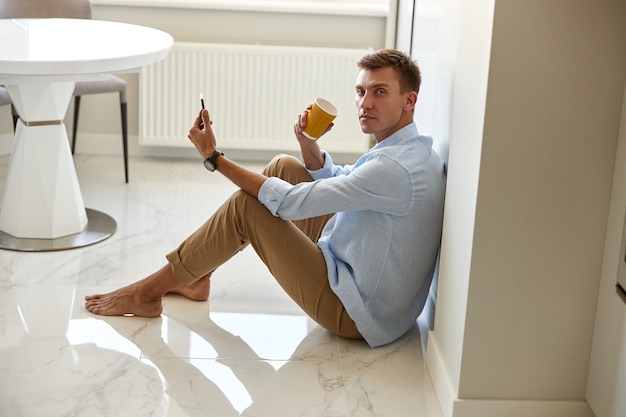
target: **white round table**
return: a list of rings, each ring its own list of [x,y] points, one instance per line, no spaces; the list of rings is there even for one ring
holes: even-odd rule
[[[59,250],[88,245],[104,240],[114,233],[117,223],[109,216],[96,210],[85,208],[80,190],[63,120],[72,97],[75,81],[104,79],[108,73],[126,73],[135,72],[166,57],[173,43],[172,37],[165,32],[147,27],[107,21],[72,19],[0,19],[0,84],[5,85],[20,117],[17,125],[0,212],[0,248],[25,251]]]

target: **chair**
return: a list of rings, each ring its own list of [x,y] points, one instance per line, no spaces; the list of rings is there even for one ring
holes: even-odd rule
[[[89,0],[0,0],[0,18],[69,18],[92,19],[92,8]],[[120,104],[122,131],[125,182],[128,183],[128,142],[126,81],[113,75],[109,75],[105,80],[91,81],[77,81],[73,95],[74,99],[74,117],[73,121],[71,149],[73,154],[75,149],[77,128],[81,96],[89,94],[96,94],[118,92],[120,97]],[[13,112],[15,124],[16,116]]]
[[[0,86],[0,106],[9,105],[11,105],[12,111],[13,120],[13,124],[14,130],[15,130],[18,118],[17,114],[13,106],[12,101],[10,97],[6,88]]]

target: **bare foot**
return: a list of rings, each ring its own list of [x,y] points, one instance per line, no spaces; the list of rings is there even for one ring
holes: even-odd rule
[[[158,317],[162,312],[162,304],[161,297],[151,297],[144,294],[141,289],[141,282],[138,282],[109,293],[92,295],[85,297],[85,306],[88,311],[95,314],[108,316],[121,315],[127,315],[127,314],[144,317]]]
[[[208,299],[210,291],[210,273],[202,278],[193,283],[189,285],[181,284],[174,288],[168,291],[168,293],[174,293],[182,295],[192,300],[197,301],[205,301]]]
[[[180,281],[176,279],[170,266],[167,264],[154,273],[139,281],[107,294],[98,294],[85,297],[85,306],[88,311],[95,314],[111,316],[114,315],[126,315],[128,314],[145,317],[158,317],[162,312],[162,298],[166,293],[180,285]]]
[[[85,297],[85,306],[87,310],[94,314],[110,316],[117,315],[132,315],[144,317],[158,317],[162,312],[162,297],[168,293],[175,293],[180,294],[192,300],[201,301],[208,299],[210,287],[210,273],[189,285],[185,285],[176,279],[169,265],[165,266],[153,274],[142,280],[109,293],[103,294],[90,295]]]

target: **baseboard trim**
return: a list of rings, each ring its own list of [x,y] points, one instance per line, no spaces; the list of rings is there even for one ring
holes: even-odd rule
[[[426,365],[432,381],[444,417],[535,417],[596,417],[586,401],[516,400],[484,399],[458,399],[454,390],[434,332],[430,332],[428,338],[428,346],[426,354]]]
[[[103,155],[122,156],[122,143],[120,135],[108,135],[81,133],[76,148],[76,154],[89,155]],[[129,142],[128,146],[129,156],[136,157],[199,159],[196,149],[191,147],[173,147],[143,146],[138,144],[138,136],[129,134]],[[241,162],[253,162],[266,163],[279,153],[288,153],[300,158],[299,152],[288,151],[284,152],[235,149],[224,148],[224,150],[231,159]],[[9,132],[0,134],[0,157],[7,156],[12,152],[13,135]],[[360,154],[333,153],[333,162],[340,164],[353,164],[358,158]]]
[[[76,148],[76,154],[99,155],[122,155],[122,144],[121,135],[80,133]],[[190,146],[171,147],[139,145],[138,135],[128,135],[128,151],[130,156],[164,158],[185,158],[198,159],[199,155],[194,147]],[[277,153],[286,153],[299,156],[299,151],[254,150],[238,149],[231,149],[225,146],[220,147],[230,158],[237,161],[258,162],[269,162]],[[340,164],[354,163],[361,154],[333,153],[333,161]],[[185,135],[180,139],[182,143],[189,142]]]
[[[443,417],[453,417],[454,405],[456,396],[454,392],[447,368],[441,354],[436,337],[435,331],[430,331],[428,337],[428,344],[426,352],[426,366],[431,377],[432,383],[442,411]]]
[[[588,405],[585,401],[535,401],[531,400],[527,401],[503,400],[457,400],[454,405],[453,417],[501,417],[501,416],[514,417],[596,417]]]

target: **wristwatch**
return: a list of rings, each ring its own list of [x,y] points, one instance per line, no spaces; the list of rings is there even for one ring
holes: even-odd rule
[[[218,150],[216,150],[204,160],[204,165],[206,169],[212,172],[215,171],[216,167],[216,161],[218,157],[219,156],[224,155],[224,153]]]

